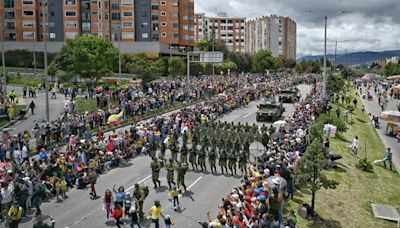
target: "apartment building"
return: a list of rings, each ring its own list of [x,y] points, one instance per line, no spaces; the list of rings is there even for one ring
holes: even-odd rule
[[[224,42],[230,51],[239,52],[245,52],[245,18],[233,17],[228,17],[226,13],[218,13],[216,17],[212,17],[208,18],[208,37],[213,37]]]
[[[192,50],[195,41],[194,32],[194,0],[78,0],[0,0],[0,16],[5,16],[0,19],[4,21],[4,37],[7,42],[25,42],[42,41],[44,36],[43,21],[48,29],[50,42],[64,42],[68,39],[72,39],[80,35],[90,34],[114,41],[121,41],[126,46],[137,46],[133,49],[140,51],[140,45],[135,42],[151,42],[155,45],[183,50]],[[151,46],[147,43],[142,46]]]
[[[209,21],[207,17],[206,17],[204,13],[198,13],[200,14],[195,14],[195,24],[194,22],[195,30],[195,39],[196,41],[204,39],[208,39],[209,27]]]
[[[255,19],[246,21],[246,52],[251,53],[255,53],[260,50],[270,50],[275,57],[282,55],[288,58],[296,59],[296,39],[297,41],[296,34],[296,24],[293,20],[288,17],[277,16],[272,14],[269,18],[265,16],[260,18]]]

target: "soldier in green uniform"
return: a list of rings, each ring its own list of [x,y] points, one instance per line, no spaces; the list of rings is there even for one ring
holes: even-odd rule
[[[182,164],[179,162],[178,161],[177,172],[177,184],[178,188],[181,186],[183,186],[185,191],[186,191],[186,186],[184,180],[185,175],[188,170],[188,166],[184,164]]]
[[[189,152],[189,159],[192,166],[192,170],[194,171],[195,169],[198,170],[197,163],[197,151],[196,147],[192,148],[191,148]]]
[[[228,155],[228,164],[229,170],[230,170],[232,175],[236,175],[236,165],[237,167],[236,162],[237,162],[236,155],[234,152],[235,151],[231,151]]]
[[[161,169],[162,165],[161,164],[156,157],[151,164],[152,174],[152,179],[154,186],[155,190],[157,188],[157,184],[158,182],[158,187],[160,187],[160,183],[161,183],[159,180],[159,173]]]
[[[172,143],[170,147],[172,159],[176,162],[178,161],[178,155],[177,157],[178,153],[178,147],[175,141],[173,144]]]
[[[180,158],[180,162],[185,164],[188,165],[187,156],[188,158],[188,149],[186,144],[183,144],[181,149],[180,151],[181,155]]]
[[[170,189],[172,188],[171,184],[175,185],[176,183],[174,181],[174,172],[175,168],[174,161],[173,159],[170,159],[168,165],[167,163],[165,167],[167,171],[167,180],[169,188]]]
[[[137,209],[139,217],[139,218],[143,219],[144,217],[143,206],[145,198],[148,196],[149,192],[148,187],[146,186],[139,186],[139,184],[135,184],[134,192],[133,193],[133,197],[136,199],[137,203]]]
[[[211,149],[209,151],[208,156],[209,164],[211,169],[211,173],[212,173],[216,172],[216,145],[215,143],[211,145]]]
[[[207,171],[205,162],[206,154],[206,150],[204,146],[202,146],[198,153],[198,163],[201,169],[201,172],[205,172]]]
[[[226,152],[224,151],[225,149],[221,150],[220,149],[219,156],[219,166],[221,167],[221,171],[223,175],[224,173],[224,169],[225,167],[225,172],[228,173],[227,166],[227,161]]]
[[[152,142],[149,149],[149,156],[154,160],[156,156],[157,146],[155,142]]]
[[[239,160],[240,158],[239,163],[239,167],[241,171],[242,175],[244,175],[245,174],[247,169],[246,165],[247,163],[247,158],[246,153],[247,152],[243,151],[240,153]]]

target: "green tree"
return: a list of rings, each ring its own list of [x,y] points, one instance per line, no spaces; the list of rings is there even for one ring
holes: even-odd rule
[[[327,86],[327,90],[332,92],[335,93],[340,93],[345,87],[345,80],[341,75],[337,73],[332,73],[334,74],[328,74]]]
[[[275,60],[270,51],[264,50],[260,50],[254,55],[253,60],[253,70],[256,72],[260,73],[265,74],[266,70],[269,69],[274,69],[275,67]]]
[[[55,67],[59,70],[66,72],[70,76],[85,78],[92,78],[96,80],[115,70],[119,51],[110,41],[94,36],[86,35],[73,39],[69,39],[61,49],[55,60]]]
[[[146,86],[151,82],[159,77],[164,70],[165,66],[163,60],[159,59],[152,59],[148,57],[145,53],[138,53],[140,54],[133,55],[130,60],[130,64],[128,66],[129,71],[134,74],[139,78],[142,80],[142,86]]]
[[[395,75],[400,73],[400,69],[399,64],[393,63],[389,62],[391,63],[386,64],[383,71],[384,75],[388,76]]]
[[[301,160],[299,170],[299,174],[296,178],[297,182],[301,187],[308,188],[311,192],[312,196],[311,205],[311,214],[314,215],[315,209],[315,200],[317,191],[322,188],[329,189],[334,189],[339,184],[334,180],[330,180],[323,174],[323,170],[327,168],[328,162],[326,155],[327,150],[322,143],[318,140],[313,140],[313,141],[304,154]]]
[[[178,57],[170,57],[168,60],[168,71],[169,75],[176,76],[174,77],[185,74],[185,70],[186,68],[185,63],[183,59],[184,58]]]
[[[219,66],[219,71],[223,71],[225,75],[226,74],[228,73],[228,70],[230,70],[230,72],[236,71],[237,67],[236,63],[232,61],[228,60],[224,61],[222,65],[221,66],[220,68]]]
[[[201,51],[209,51],[210,47],[210,41],[202,39],[200,40],[198,40],[195,45],[196,47],[197,48]]]

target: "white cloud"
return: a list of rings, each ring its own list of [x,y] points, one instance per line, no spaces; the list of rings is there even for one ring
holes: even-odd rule
[[[211,16],[220,11],[226,12],[232,16],[238,16],[250,18],[274,14],[282,16],[288,16],[294,19],[297,23],[298,36],[297,39],[298,49],[297,51],[298,55],[323,54],[324,23],[323,16],[328,15],[328,39],[335,40],[350,40],[347,42],[338,44],[339,53],[344,53],[345,49],[349,51],[373,51],[392,50],[400,48],[398,38],[400,35],[400,16],[399,18],[400,6],[398,0],[317,0],[211,0],[195,0],[195,4],[196,12],[203,12]],[[334,49],[333,42],[328,42],[328,53],[333,53]],[[349,12],[346,14],[339,14],[344,10]],[[313,11],[310,13],[305,11]]]

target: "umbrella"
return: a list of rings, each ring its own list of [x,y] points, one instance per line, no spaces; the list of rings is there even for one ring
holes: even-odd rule
[[[395,111],[391,110],[393,111],[387,111],[381,112],[380,117],[383,120],[390,122],[400,122],[400,113],[399,111]]]
[[[267,182],[269,187],[276,185],[280,185],[278,186],[282,188],[286,186],[287,186],[287,181],[282,177],[276,176],[273,176],[269,177],[264,181]]]
[[[280,132],[273,132],[275,133],[271,134],[270,138],[273,139],[284,138],[284,133]]]
[[[275,125],[286,125],[287,123],[287,122],[283,120],[280,120],[276,121],[272,124]]]
[[[0,162],[0,168],[4,168],[2,167],[6,168],[10,168],[12,166],[11,163],[8,163]]]

